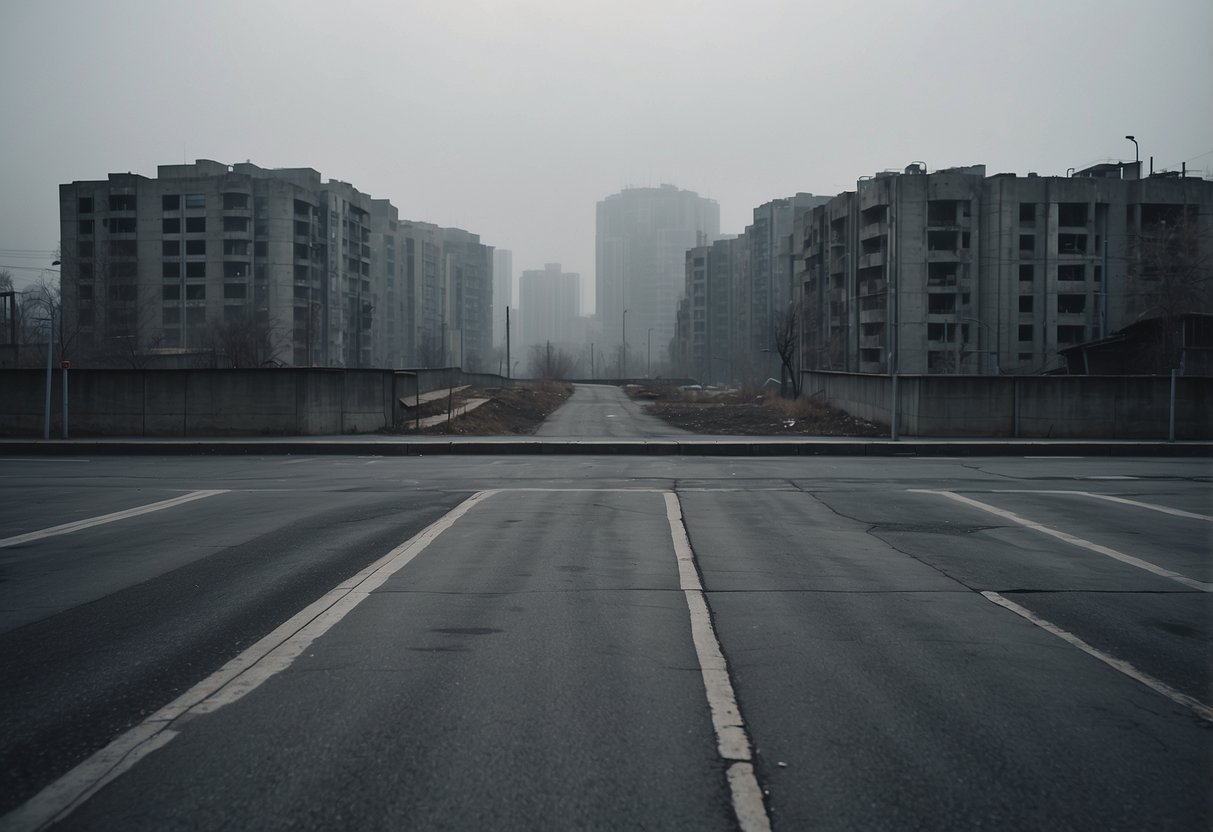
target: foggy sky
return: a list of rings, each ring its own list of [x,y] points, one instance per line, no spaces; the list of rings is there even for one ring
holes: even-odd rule
[[[0,0],[0,262],[23,283],[50,261],[58,240],[57,184],[125,170],[154,177],[157,165],[201,158],[278,167],[306,166],[398,205],[401,216],[479,232],[484,243],[512,250],[515,275],[553,261],[585,277],[582,297],[593,306],[595,203],[624,187],[673,183],[719,201],[723,233],[742,232],[756,204],[800,191],[830,195],[853,187],[857,177],[923,160],[930,169],[985,162],[989,172],[1054,174],[1108,158],[1133,159],[1132,133],[1158,167],[1213,168],[1213,1],[1186,0],[1134,3],[1111,0],[872,2],[628,0],[450,0],[419,2],[232,2]]]

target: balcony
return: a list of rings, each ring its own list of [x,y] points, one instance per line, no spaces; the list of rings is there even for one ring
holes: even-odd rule
[[[859,240],[864,240],[887,235],[889,231],[889,227],[888,222],[881,220],[861,227],[859,233]]]

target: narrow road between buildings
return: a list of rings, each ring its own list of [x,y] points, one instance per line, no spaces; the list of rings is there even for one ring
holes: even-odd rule
[[[685,431],[671,426],[646,412],[642,406],[630,400],[618,386],[610,385],[577,384],[569,400],[548,418],[535,435],[542,438],[608,438],[639,439],[659,437],[689,436]]]

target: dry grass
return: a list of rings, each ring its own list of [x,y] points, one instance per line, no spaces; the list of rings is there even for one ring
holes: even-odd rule
[[[455,435],[488,436],[531,435],[549,414],[566,401],[572,391],[572,386],[562,382],[548,382],[510,388],[464,390],[453,397],[455,406],[471,398],[490,398],[488,402],[467,414],[457,416],[451,421],[421,430],[422,435]],[[400,433],[415,433],[411,422],[400,425]],[[447,404],[444,400],[435,412],[445,412]]]

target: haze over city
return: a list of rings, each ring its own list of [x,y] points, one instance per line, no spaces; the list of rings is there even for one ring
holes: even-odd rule
[[[829,195],[852,188],[858,177],[921,160],[933,169],[984,162],[990,171],[1056,174],[1100,160],[1134,158],[1126,134],[1136,135],[1144,165],[1207,171],[1213,164],[1213,56],[1207,48],[1213,5],[1201,0],[1174,0],[1150,6],[1126,2],[862,4],[760,3],[321,3],[296,1],[255,3],[9,2],[0,11],[0,100],[8,117],[0,168],[0,267],[10,270],[19,286],[36,279],[59,245],[58,184],[126,170],[154,177],[158,165],[202,158],[272,167],[309,167],[398,205],[401,217],[469,229],[489,245],[513,251],[514,274],[554,261],[583,276],[582,310],[593,312],[595,204],[624,187],[672,183],[719,202],[723,234],[742,231],[755,205],[800,191]]]

